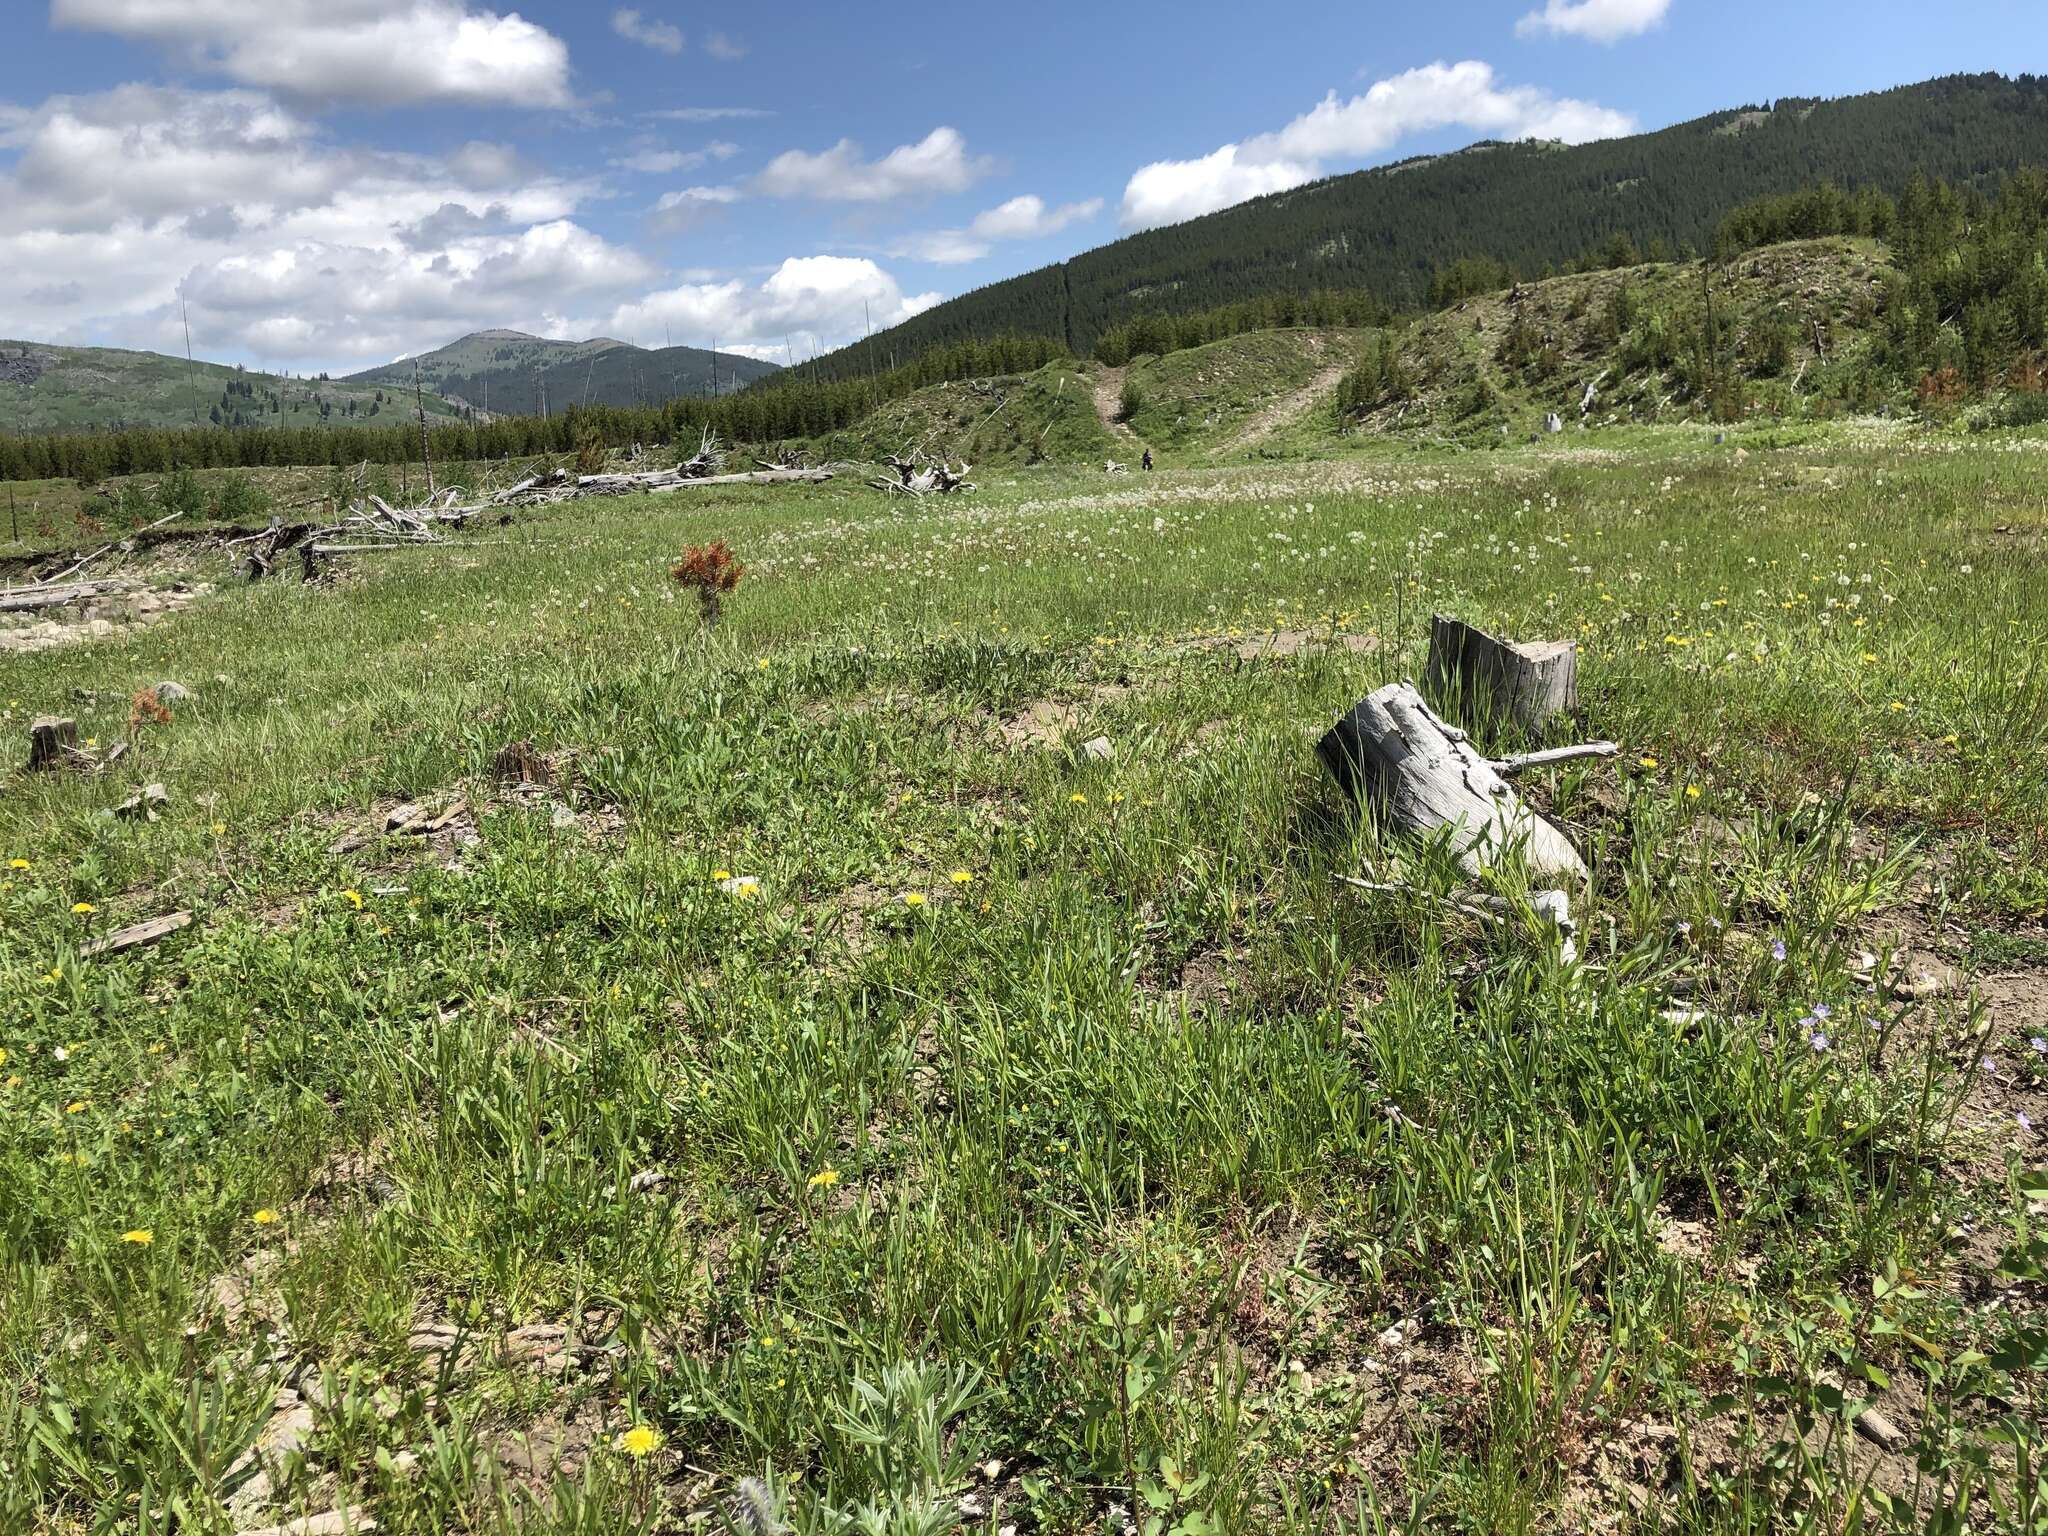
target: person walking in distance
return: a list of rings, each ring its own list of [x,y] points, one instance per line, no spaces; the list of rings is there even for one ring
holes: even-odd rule
[[[1147,446],[1142,456],[1142,466],[1144,470],[1148,472],[1153,469],[1153,458],[1151,450]]]

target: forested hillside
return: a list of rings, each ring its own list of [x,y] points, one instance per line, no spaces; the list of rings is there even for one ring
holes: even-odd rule
[[[417,359],[426,387],[446,399],[496,416],[535,414],[558,414],[575,405],[631,406],[657,404],[670,398],[728,393],[781,371],[775,364],[689,346],[647,349],[606,337],[577,342],[551,340],[503,329],[475,333]],[[408,359],[351,376],[349,382],[412,388],[413,360]]]
[[[1002,334],[1044,334],[1085,356],[1103,332],[1141,316],[1205,310],[1231,303],[1332,289],[1362,289],[1397,310],[1422,306],[1438,271],[1477,257],[1531,278],[1569,269],[1621,239],[1648,255],[1709,251],[1725,213],[1740,203],[1821,183],[1900,194],[1916,172],[1963,187],[1988,186],[2022,164],[2048,162],[2048,80],[1987,74],[1954,77],[1833,101],[1783,99],[1769,106],[1734,109],[1652,133],[1580,146],[1480,144],[1458,153],[1340,176],[1115,242],[1068,261],[969,293],[819,361],[824,376],[865,374],[871,346],[884,369],[934,346]]]

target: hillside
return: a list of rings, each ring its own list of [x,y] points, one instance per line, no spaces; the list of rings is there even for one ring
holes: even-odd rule
[[[1106,457],[1135,457],[1097,414],[1091,368],[1054,362],[1027,374],[1002,375],[935,384],[884,404],[854,426],[810,440],[823,458],[870,461],[916,449],[983,467],[1012,467],[1046,462],[1099,464]]]
[[[452,402],[496,415],[540,414],[543,392],[550,414],[582,403],[628,406],[712,393],[715,367],[717,393],[725,394],[781,371],[777,365],[687,346],[645,349],[607,337],[575,342],[543,339],[510,329],[478,332],[416,359],[427,386]],[[350,382],[411,388],[414,360],[408,359],[350,376]]]
[[[374,381],[295,378],[143,351],[70,347],[0,339],[0,425],[15,433],[114,429],[119,427],[180,428],[202,425],[285,427],[378,424],[409,419],[412,401],[409,386],[401,399],[393,388]],[[431,416],[447,419],[461,415],[460,406],[429,397],[425,403]]]
[[[1782,99],[1769,108],[1739,107],[1655,132],[1568,148],[1548,143],[1476,144],[1466,151],[1338,176],[1170,227],[1134,235],[1058,264],[968,293],[819,361],[823,376],[853,376],[868,369],[867,346],[899,361],[934,346],[1009,332],[1053,336],[1084,355],[1104,330],[1144,312],[1182,313],[1272,293],[1362,287],[1400,308],[1423,302],[1432,272],[1469,256],[1503,260],[1530,277],[1561,267],[1622,234],[1642,249],[1706,249],[1727,210],[1751,198],[1786,194],[1824,180],[1898,193],[1916,173],[1981,186],[2022,164],[2048,161],[2048,81],[1990,74],[1953,77],[1832,101]]]

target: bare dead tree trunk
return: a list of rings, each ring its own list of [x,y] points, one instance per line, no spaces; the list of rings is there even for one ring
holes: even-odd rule
[[[1425,680],[1430,694],[1439,706],[1473,722],[1508,720],[1528,731],[1535,731],[1555,715],[1576,709],[1576,643],[1567,640],[1514,645],[1447,616],[1433,615]]]

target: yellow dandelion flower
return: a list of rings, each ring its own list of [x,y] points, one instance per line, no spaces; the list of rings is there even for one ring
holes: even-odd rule
[[[0,1065],[4,1065],[8,1057],[8,1053],[4,1047],[0,1047]]]
[[[1088,803],[1087,796],[1083,793],[1077,792],[1070,795],[1070,802],[1079,805],[1084,805]]]
[[[627,1429],[618,1439],[618,1448],[628,1455],[637,1459],[646,1457],[659,1448],[661,1441],[660,1433],[651,1426],[640,1424]]]
[[[1878,659],[1875,653],[1866,652],[1862,654],[1862,662],[1866,665],[1872,665],[1876,663]]]
[[[1700,787],[1696,785],[1688,785],[1685,790],[1685,794],[1688,799],[1695,800],[1701,797],[1702,791]]]
[[[259,1226],[265,1226],[274,1224],[281,1220],[280,1212],[268,1207],[257,1210],[252,1216],[252,1221]]]
[[[148,1229],[131,1229],[121,1234],[120,1241],[141,1246],[149,1246],[153,1241],[153,1232]]]
[[[66,1115],[76,1115],[82,1113],[87,1107],[86,1100],[75,1100],[67,1105],[65,1111]]]
[[[77,915],[92,915],[96,909],[90,902],[80,901],[73,904],[71,911]]]
[[[731,872],[726,869],[717,869],[712,872],[711,878],[715,881],[724,881],[732,878]]]
[[[1902,712],[1906,709],[1906,705],[1902,701],[1892,700],[1889,706],[1890,712]]]
[[[359,891],[351,888],[343,890],[340,894],[343,900],[347,902],[356,910],[362,909],[364,905],[364,899]]]
[[[1639,766],[1647,770],[1654,770],[1659,767],[1658,759],[1649,755],[1643,755],[1639,760]]]
[[[955,869],[950,876],[952,883],[963,885],[971,882],[975,878],[971,871],[964,869]],[[0,1053],[0,1060],[4,1060],[4,1053]]]
[[[906,892],[902,897],[903,902],[906,906],[917,907],[924,905],[927,899],[923,892]]]
[[[10,860],[9,867],[14,870],[21,871],[29,870],[32,866],[29,860],[17,857]]]
[[[228,829],[225,823],[217,821],[211,824],[211,834],[217,837],[224,835]]]
[[[1943,738],[1943,744],[1953,748],[1960,746],[1960,739],[1958,735],[1951,733]],[[0,1060],[4,1060],[4,1052],[0,1052]]]
[[[840,1174],[834,1168],[827,1166],[811,1176],[807,1182],[809,1188],[830,1188],[840,1182]]]

